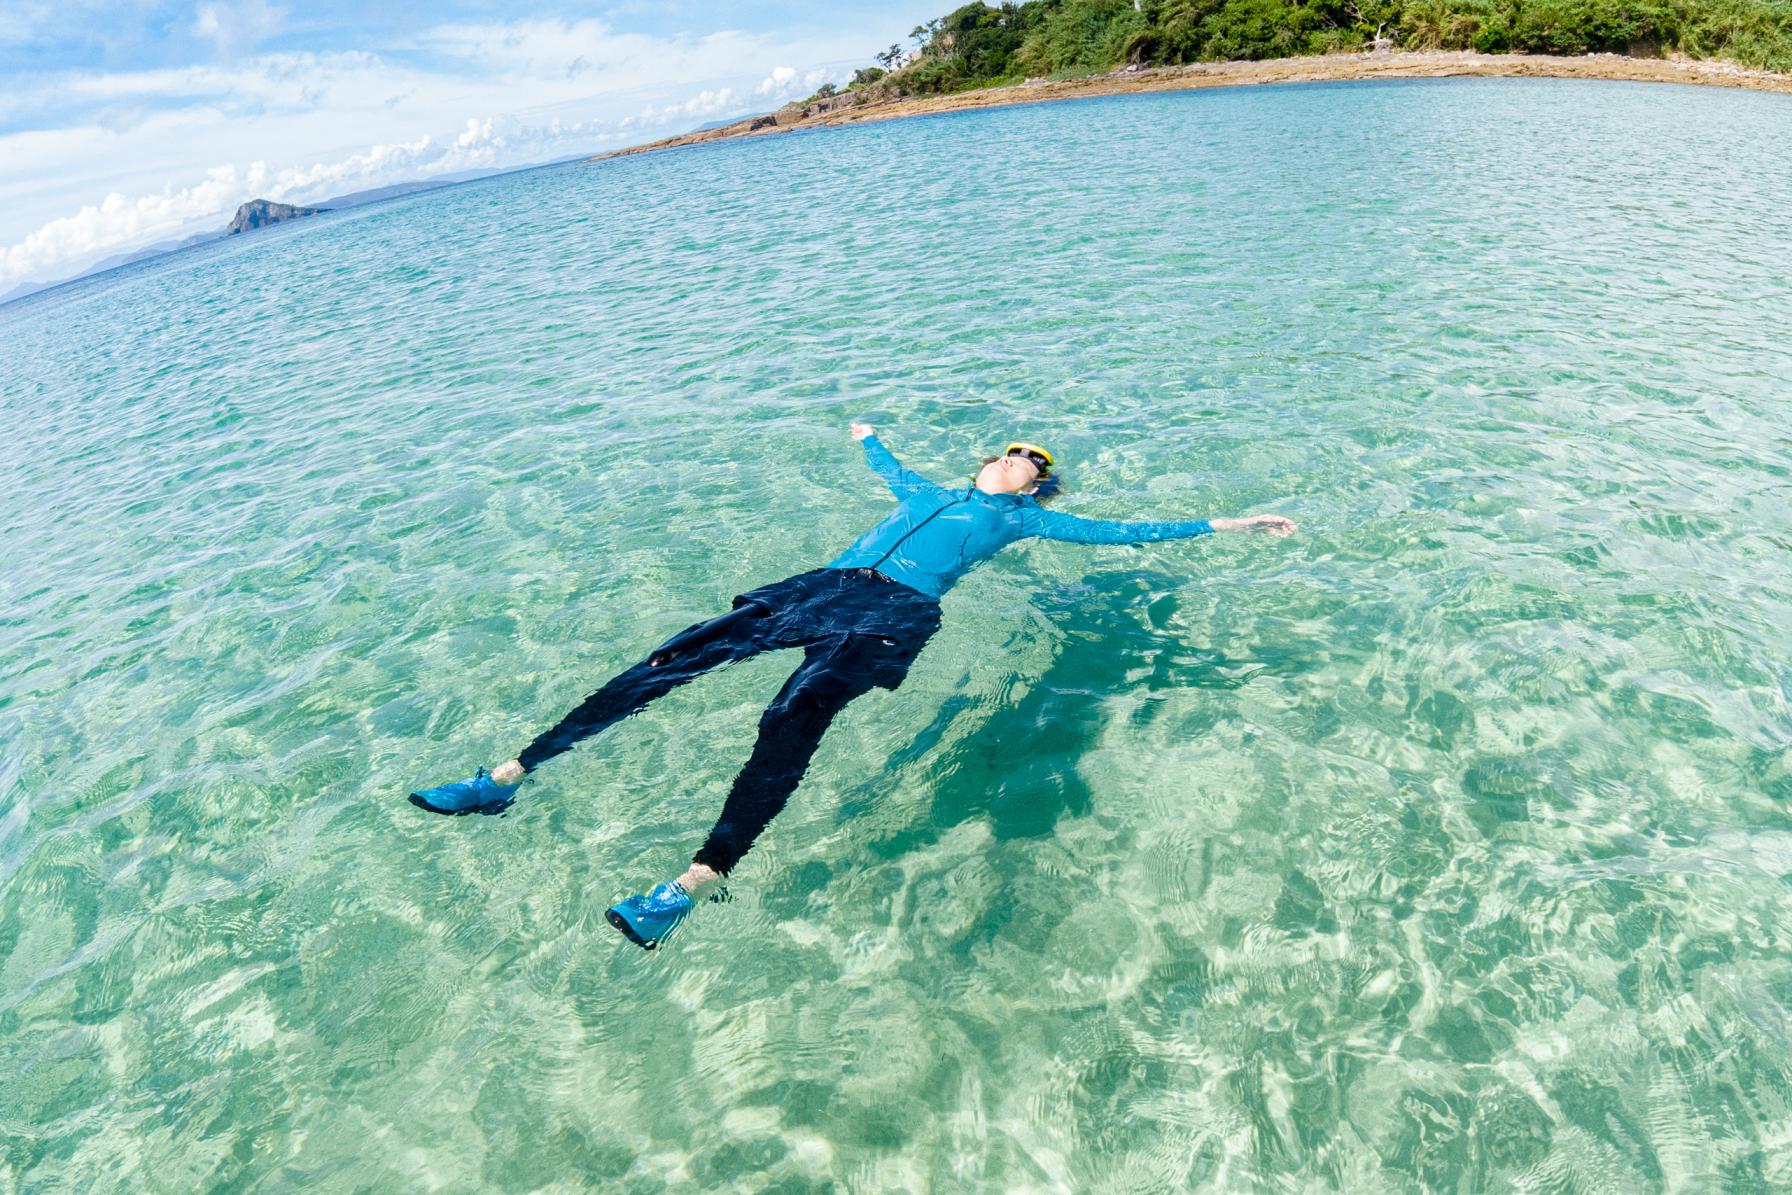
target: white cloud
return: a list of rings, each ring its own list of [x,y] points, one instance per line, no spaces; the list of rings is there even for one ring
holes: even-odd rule
[[[213,168],[201,183],[131,200],[114,191],[101,204],[82,207],[76,214],[51,221],[0,256],[0,290],[22,281],[49,276],[59,267],[92,261],[106,252],[130,244],[160,239],[176,234],[198,218],[212,215],[240,201],[236,197],[261,185],[266,179],[266,166],[258,162],[244,174],[229,166]]]
[[[764,37],[727,29],[697,37],[681,34],[666,38],[615,31],[600,20],[577,21],[527,20],[504,24],[466,24],[438,26],[417,37],[416,48],[510,78],[553,79],[568,74],[601,75],[603,83],[613,85],[620,78],[693,78],[699,72],[712,76],[740,74],[745,64],[761,61],[768,47]]]
[[[693,117],[702,116],[712,116],[738,106],[731,88],[725,87],[714,90],[705,90],[681,104],[665,109],[667,116],[681,115]]]
[[[242,170],[231,164],[211,168],[201,182],[132,199],[114,191],[101,203],[50,222],[0,254],[0,291],[27,279],[44,278],[75,263],[86,263],[132,244],[177,236],[204,222],[222,226],[225,216],[247,199],[317,200],[328,194],[492,165],[509,140],[488,120],[469,120],[462,133],[443,142],[427,135],[408,143],[378,145],[337,161],[276,171],[260,160]],[[543,139],[534,131],[522,139],[531,145]]]
[[[108,18],[117,21],[116,4],[111,0],[9,0],[0,7],[0,47],[40,44],[54,41],[74,30],[90,36],[96,28],[104,28]]]
[[[502,168],[679,133],[704,120],[763,110],[851,72],[844,64],[863,60],[867,37],[857,28],[794,40],[729,31],[703,36],[656,37],[617,31],[601,21],[528,20],[510,24],[456,24],[426,30],[384,55],[367,50],[257,54],[215,63],[122,72],[38,73],[0,96],[0,141],[0,293],[21,281],[65,277],[113,252],[222,223],[238,203],[255,196],[310,203],[348,191],[476,168]],[[192,28],[227,50],[278,31],[285,12],[262,0],[239,4],[208,0],[197,11]]]
[[[851,72],[827,67],[814,68],[801,75],[792,67],[778,66],[752,90],[754,96],[774,104],[809,95],[824,83],[832,81],[838,85],[850,78]]]
[[[275,170],[262,160],[242,169],[228,164],[210,168],[200,182],[132,198],[114,191],[101,202],[47,223],[0,253],[0,293],[25,281],[67,276],[100,258],[131,246],[186,234],[208,224],[220,228],[237,205],[253,197],[295,202],[319,202],[333,195],[403,181],[519,164],[565,153],[605,148],[632,129],[636,140],[663,131],[665,125],[728,110],[736,99],[727,87],[703,91],[681,103],[646,108],[640,115],[613,122],[551,120],[543,124],[524,124],[511,117],[469,118],[459,132],[441,137],[426,135],[408,142],[378,144],[340,159]]]
[[[785,92],[794,82],[797,76],[795,68],[787,66],[777,66],[755,89],[755,94],[768,97]]]
[[[737,97],[731,88],[724,87],[716,90],[705,90],[682,103],[656,107],[651,104],[644,107],[638,115],[624,118],[616,123],[619,129],[660,126],[683,119],[718,115],[722,113],[740,111],[744,97]]]
[[[233,55],[253,48],[285,28],[288,13],[284,7],[268,3],[264,0],[239,0],[235,3],[206,3],[198,6],[191,31],[196,36],[211,40],[222,54]]]
[[[428,76],[390,65],[376,55],[360,52],[326,54],[300,53],[269,54],[241,64],[193,66],[146,71],[72,75],[51,81],[52,88],[74,101],[118,102],[187,100],[226,98],[238,105],[297,106],[307,90],[312,94],[307,106],[315,106],[319,98],[332,93],[351,100],[363,91]],[[25,97],[14,97],[17,104],[27,102]]]
[[[10,4],[0,9],[0,47],[28,43],[36,38],[54,14],[49,3],[33,2]]]

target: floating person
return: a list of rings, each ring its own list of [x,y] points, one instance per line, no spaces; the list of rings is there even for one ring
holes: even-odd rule
[[[876,687],[895,690],[940,622],[940,598],[966,571],[1015,541],[1031,537],[1089,544],[1133,544],[1255,529],[1282,538],[1298,527],[1278,514],[1172,522],[1112,522],[1080,518],[1042,508],[1059,486],[1053,455],[1037,445],[1017,441],[987,461],[965,488],[944,487],[902,466],[866,424],[854,422],[849,433],[863,444],[868,464],[887,482],[900,505],[828,565],[737,595],[729,612],[683,630],[611,680],[513,758],[467,780],[411,793],[413,803],[440,814],[493,813],[510,806],[523,779],[551,759],[702,673],[763,651],[802,647],[804,658],[764,713],[751,757],[739,773],[711,834],[682,875],[610,907],[605,916],[629,941],[651,950],[679,925],[701,897],[736,865],[794,792],[830,722],[850,701]]]

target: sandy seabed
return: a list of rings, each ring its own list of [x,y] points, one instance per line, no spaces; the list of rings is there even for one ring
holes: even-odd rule
[[[1493,77],[1541,77],[1673,83],[1730,87],[1792,94],[1792,74],[1752,69],[1721,60],[1657,59],[1601,54],[1571,57],[1508,54],[1494,55],[1462,51],[1339,54],[1270,60],[1196,64],[1117,71],[1073,80],[1044,80],[946,95],[840,107],[787,123],[764,123],[764,117],[748,117],[729,125],[663,139],[597,156],[607,158],[692,144],[944,112],[1094,96],[1246,85],[1349,81],[1390,78]]]

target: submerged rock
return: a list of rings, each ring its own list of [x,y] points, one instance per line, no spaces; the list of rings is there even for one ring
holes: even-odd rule
[[[285,204],[263,199],[257,199],[242,203],[226,230],[227,235],[232,235],[271,224],[320,213],[329,209],[304,207]]]

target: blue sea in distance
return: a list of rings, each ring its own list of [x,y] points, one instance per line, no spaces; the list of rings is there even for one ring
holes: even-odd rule
[[[1632,84],[1491,80],[1243,89],[1076,101],[876,124],[535,170],[306,220],[109,273],[0,308],[0,1191],[301,1191],[1770,1192],[1792,1187],[1792,284],[1792,97]],[[1145,547],[1016,546],[962,582],[904,686],[867,695],[838,718],[801,789],[713,903],[652,955],[624,943],[602,918],[607,904],[677,872],[702,840],[793,657],[771,654],[707,676],[543,769],[506,817],[435,818],[404,795],[507,757],[611,675],[744,590],[826,562],[891,503],[846,430],[864,417],[910,467],[949,483],[1015,436],[1051,446],[1070,484],[1057,509],[1103,519],[1283,512],[1302,524],[1292,540],[1233,534]]]

